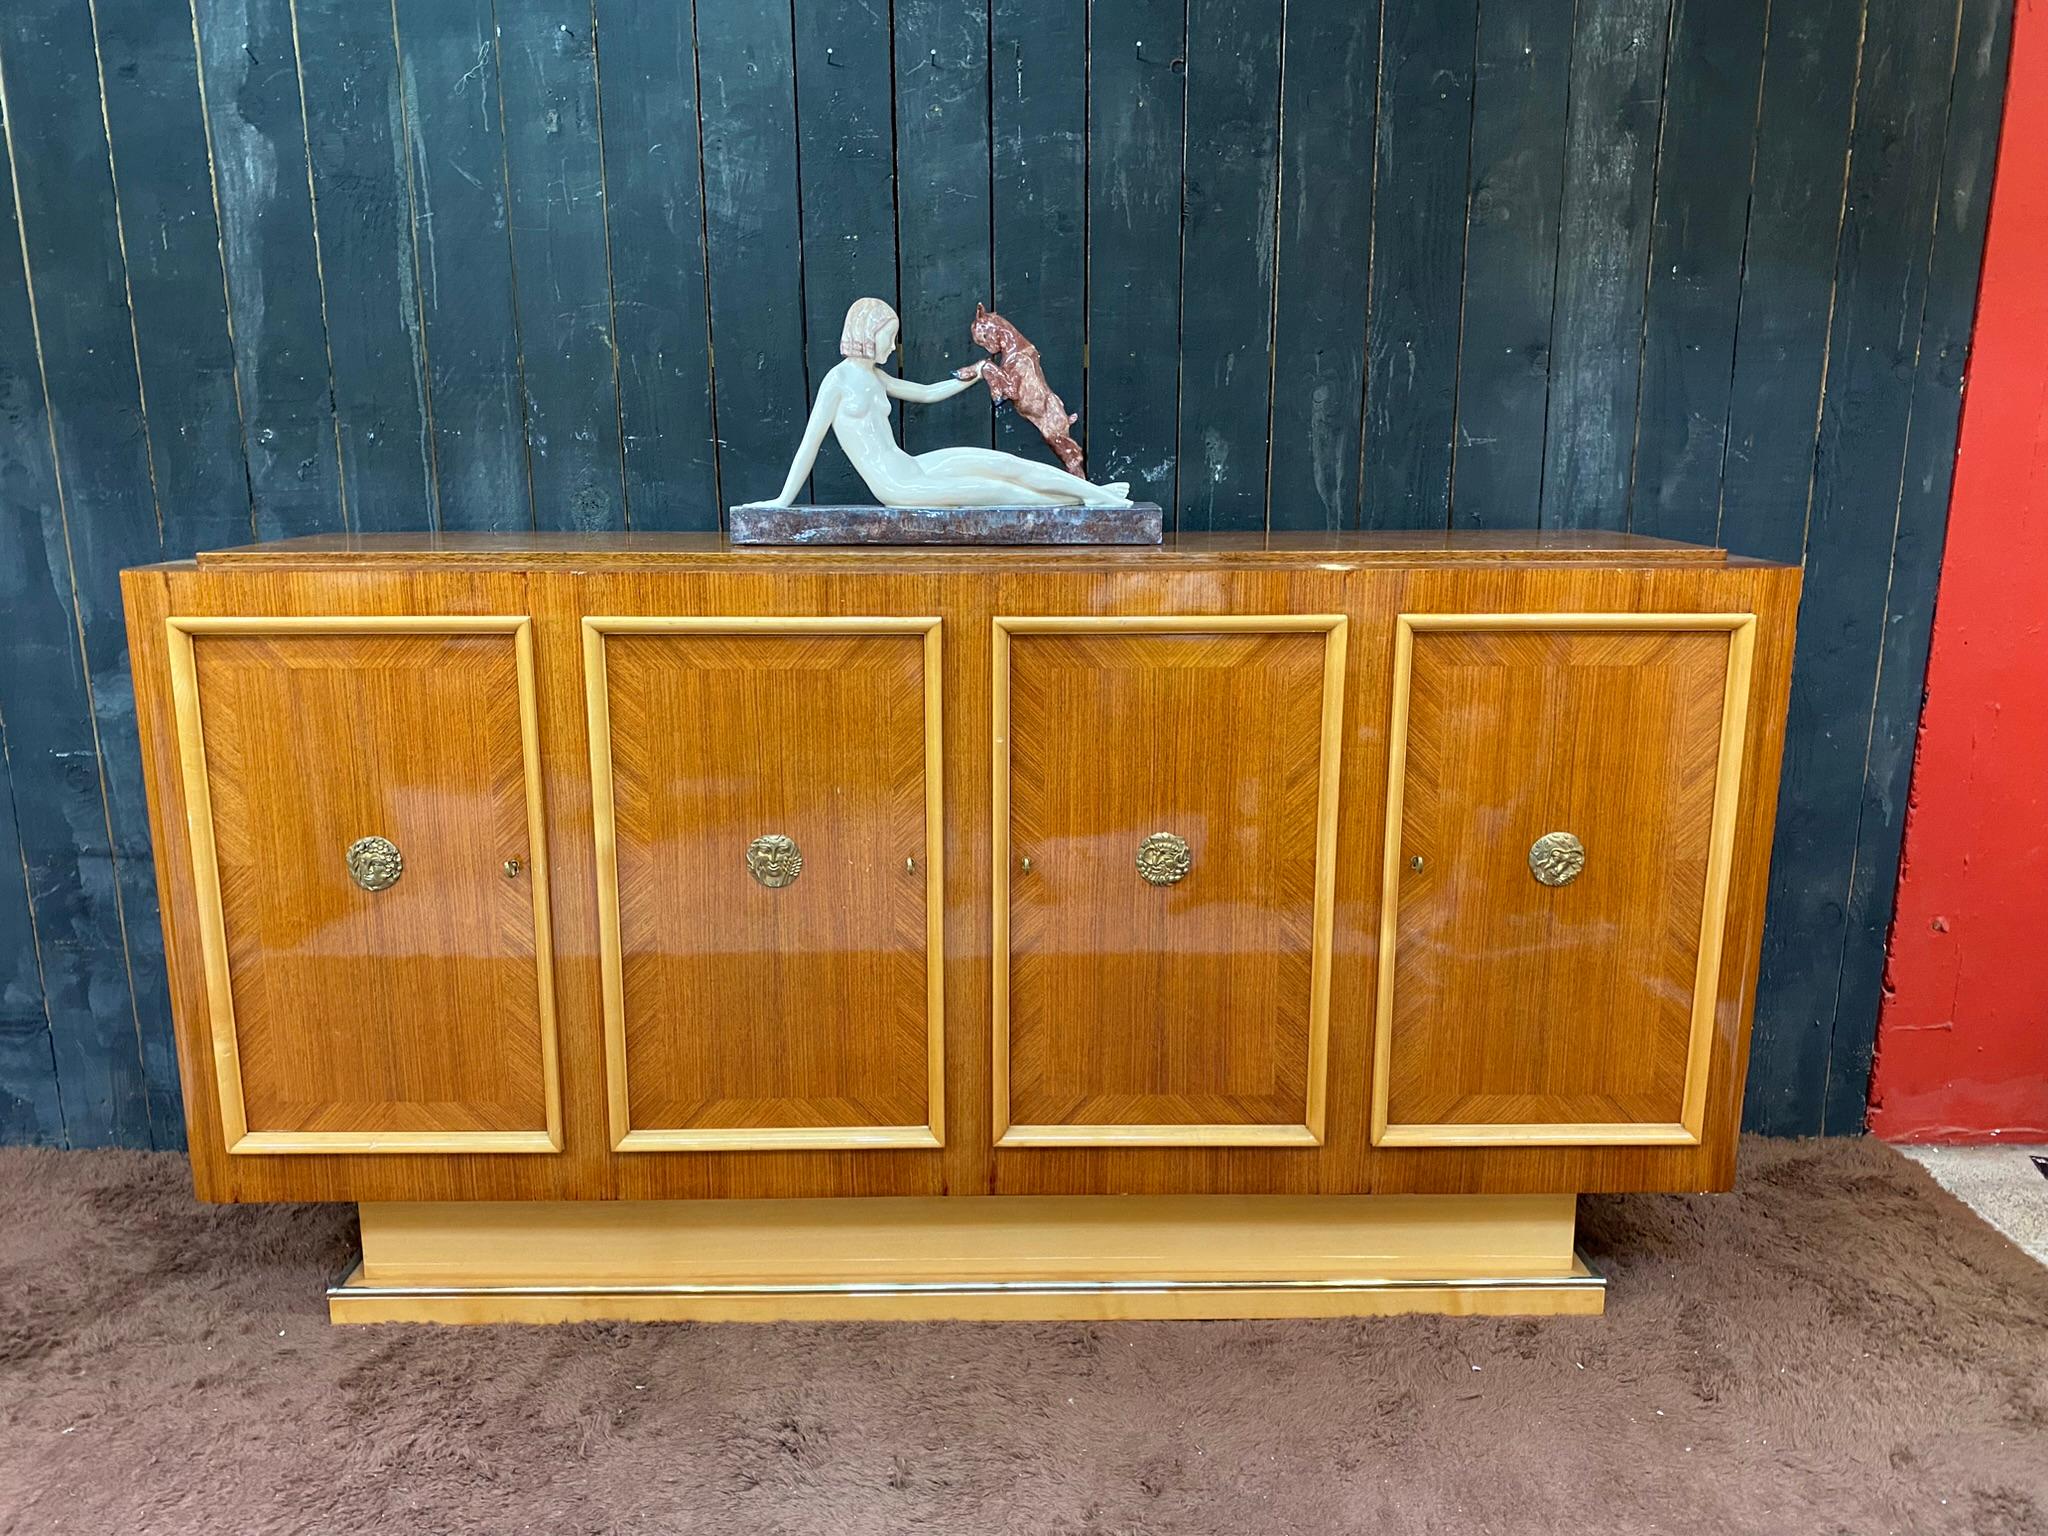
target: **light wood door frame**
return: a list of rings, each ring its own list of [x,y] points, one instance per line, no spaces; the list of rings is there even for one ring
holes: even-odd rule
[[[857,1150],[887,1148],[936,1149],[944,1145],[944,859],[941,617],[932,616],[859,617],[596,615],[581,619],[596,861],[607,1113],[612,1149],[623,1152]],[[633,1129],[628,1091],[625,1004],[609,698],[605,647],[608,634],[668,634],[722,635],[922,635],[925,820],[927,1031],[927,1121],[918,1126]]]
[[[178,759],[184,788],[198,927],[223,1140],[231,1154],[551,1153],[562,1150],[562,1107],[550,929],[546,831],[538,741],[538,717],[531,619],[523,615],[171,616],[164,620]],[[207,772],[194,636],[205,635],[508,635],[514,644],[527,818],[546,1130],[531,1131],[251,1131],[248,1126],[235,1022],[224,911]]]
[[[1754,613],[1402,613],[1395,617],[1389,760],[1371,1098],[1371,1141],[1374,1146],[1465,1147],[1624,1145],[1698,1145],[1702,1139],[1726,914],[1730,886],[1757,621]],[[1678,1122],[1445,1124],[1389,1122],[1389,1103],[1396,948],[1398,933],[1409,708],[1416,632],[1727,632],[1729,644],[1684,1085]]]
[[[1253,615],[996,616],[992,620],[992,778],[993,994],[992,1129],[997,1147],[1320,1147],[1325,1137],[1338,797],[1348,617],[1326,614]],[[1013,856],[1010,823],[1011,636],[1015,634],[1243,634],[1304,632],[1325,634],[1316,832],[1307,1085],[1302,1124],[1015,1124],[1011,1117],[1010,1052],[1010,906]]]

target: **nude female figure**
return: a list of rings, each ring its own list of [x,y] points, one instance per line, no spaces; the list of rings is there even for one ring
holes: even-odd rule
[[[892,308],[881,300],[863,297],[849,307],[839,348],[844,359],[826,375],[779,496],[752,506],[789,507],[810,472],[827,430],[831,430],[871,492],[882,505],[908,507],[970,507],[1073,504],[1114,507],[1130,506],[1127,481],[1100,486],[1055,467],[992,449],[957,447],[911,456],[896,441],[890,422],[890,397],[926,404],[945,400],[970,387],[980,375],[979,363],[966,376],[925,385],[899,379],[878,365],[894,351],[900,322]]]

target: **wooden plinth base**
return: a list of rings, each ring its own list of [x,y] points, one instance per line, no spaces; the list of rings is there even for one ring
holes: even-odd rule
[[[1461,1315],[1600,1314],[1605,1284],[1573,1251],[1573,1196],[1174,1197],[984,1197],[666,1202],[363,1204],[363,1260],[327,1294],[332,1322],[549,1323],[592,1320],[685,1321],[1221,1319],[1435,1313]]]

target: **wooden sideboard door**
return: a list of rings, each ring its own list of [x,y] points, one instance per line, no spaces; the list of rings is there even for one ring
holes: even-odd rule
[[[1371,1138],[1379,1146],[1689,1145],[1701,1141],[1756,620],[1748,614],[1428,615],[1398,618]]]
[[[1000,618],[995,621],[995,1126],[998,1146],[1317,1146],[1323,1139],[1337,774],[1346,620],[1333,614],[1270,617]]]
[[[530,626],[520,617],[170,618],[169,655],[223,1138],[232,1153],[554,1152],[562,1145]]]
[[[596,828],[611,1144],[624,1153],[940,1147],[944,1141],[939,618],[589,618],[583,624]]]

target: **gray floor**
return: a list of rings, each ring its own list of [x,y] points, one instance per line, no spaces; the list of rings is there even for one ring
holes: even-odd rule
[[[2048,1265],[2048,1180],[2033,1163],[2033,1156],[2048,1156],[2048,1146],[1899,1146],[1897,1150],[1921,1164],[1943,1186],[2034,1258]]]

